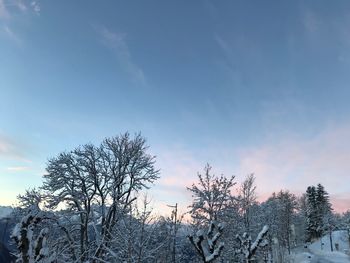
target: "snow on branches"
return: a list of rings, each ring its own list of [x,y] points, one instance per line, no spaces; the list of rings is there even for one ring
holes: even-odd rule
[[[192,204],[190,205],[191,211],[190,210],[191,216],[196,222],[200,224],[204,223],[208,223],[214,220],[222,221],[223,214],[226,208],[228,208],[232,201],[233,197],[231,192],[232,188],[236,183],[234,182],[235,176],[228,178],[222,175],[220,177],[215,175],[211,171],[212,167],[208,164],[204,167],[204,174],[198,173],[199,182],[187,188],[192,194],[193,200]]]
[[[206,235],[202,229],[198,231],[195,236],[191,235],[190,234],[189,239],[192,244],[205,263],[211,262],[220,256],[221,251],[224,247],[224,243],[220,242],[217,247],[218,240],[221,236],[224,228],[224,225],[220,223],[216,225],[214,222],[210,222],[209,229]]]
[[[266,242],[263,242],[266,235],[269,229],[267,225],[265,225],[258,235],[255,241],[252,244],[251,236],[246,233],[245,232],[242,236],[236,235],[237,240],[239,241],[240,247],[237,252],[244,255],[244,257],[247,263],[251,262],[259,246],[263,245]]]
[[[34,236],[34,228],[47,217],[44,212],[40,211],[36,206],[32,206],[28,211],[28,214],[22,218],[22,220],[15,226],[13,230],[12,237],[16,244],[19,251],[16,262],[27,263],[41,262],[42,263],[51,262],[49,259],[49,250],[47,246],[47,242],[46,238],[48,234],[48,228],[43,228],[39,233],[35,239]]]

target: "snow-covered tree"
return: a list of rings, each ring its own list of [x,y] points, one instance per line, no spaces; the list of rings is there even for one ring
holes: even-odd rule
[[[21,194],[17,196],[17,198],[19,202],[19,206],[22,208],[26,208],[35,207],[38,209],[39,209],[40,205],[44,205],[42,203],[44,198],[43,197],[43,193],[39,190],[35,188],[31,189],[29,189],[25,190],[25,193],[21,195]]]
[[[109,262],[120,262],[137,263],[156,262],[158,257],[158,253],[166,243],[165,240],[157,240],[159,222],[152,212],[149,199],[145,196],[140,202],[136,202],[130,206],[129,212],[121,217],[118,222],[111,241],[111,245],[109,248],[109,255],[104,259]]]
[[[239,249],[236,250],[240,254],[242,254],[246,263],[250,263],[254,261],[254,257],[256,253],[259,246],[266,246],[268,243],[266,239],[265,238],[267,234],[269,228],[266,224],[259,233],[254,242],[252,242],[251,236],[245,232],[242,236],[238,235],[236,237],[239,242]]]
[[[187,188],[191,192],[194,199],[190,207],[190,213],[193,220],[198,224],[207,223],[221,219],[225,210],[230,204],[233,197],[231,193],[231,189],[235,184],[234,180],[234,176],[227,178],[222,175],[220,177],[216,176],[211,173],[211,167],[208,163],[204,169],[204,175],[198,173],[198,177],[199,181],[197,184],[193,184],[191,187]]]
[[[271,258],[271,262],[274,262],[274,258],[279,258],[281,253],[281,251],[280,244],[276,242],[278,238],[277,238],[280,232],[280,216],[278,209],[279,205],[277,200],[276,193],[273,193],[271,197],[270,197],[264,202],[260,205],[261,212],[260,217],[260,219],[264,222],[268,222],[269,224],[269,230],[267,234],[266,238],[269,242],[269,247],[268,245],[270,260]]]
[[[36,206],[31,206],[33,207],[28,208],[27,213],[15,227],[13,230],[12,237],[17,245],[18,253],[16,256],[17,258],[16,262],[21,263],[45,263],[54,262],[54,258],[49,256],[53,252],[50,252],[47,242],[48,228],[46,227],[42,228],[38,233],[38,226],[41,222],[45,220],[50,219],[43,211],[39,210]]]
[[[315,238],[320,238],[326,228],[325,223],[326,222],[325,217],[328,217],[332,210],[331,205],[329,200],[329,196],[322,185],[318,183],[317,187],[313,186],[309,186],[307,189],[306,194],[307,207],[306,212],[307,226],[306,230],[307,234],[307,240],[309,241]]]
[[[297,201],[296,196],[288,191],[283,191],[281,190],[277,195],[278,205],[277,210],[278,208],[279,218],[279,234],[280,238],[279,238],[282,245],[288,249],[288,252],[290,255],[291,251],[292,236],[293,217],[294,213],[297,207]]]
[[[307,203],[306,212],[306,221],[307,219],[306,226],[306,232],[307,240],[305,241],[310,241],[315,238],[319,237],[319,224],[317,207],[316,196],[316,189],[314,186],[310,186],[307,188],[306,195],[306,205]]]
[[[20,201],[25,205],[41,202],[49,209],[65,208],[61,211],[55,213],[57,217],[54,222],[57,239],[52,241],[65,261],[84,262],[89,261],[99,263],[116,252],[112,250],[113,244],[113,236],[116,230],[118,220],[124,216],[136,199],[134,194],[147,187],[158,178],[159,171],[154,168],[155,157],[147,153],[148,147],[145,139],[139,133],[132,139],[128,133],[105,139],[98,147],[88,143],[69,152],[64,152],[49,160],[44,177],[44,183],[40,190],[40,196],[36,190],[26,192],[24,196],[20,197]]]
[[[246,232],[250,234],[251,234],[252,212],[252,208],[254,204],[256,204],[257,195],[256,194],[256,190],[255,179],[254,174],[249,174],[243,182],[240,187],[239,190],[238,203],[239,201],[240,210],[242,214],[245,231]]]
[[[196,235],[189,235],[189,239],[192,244],[204,263],[208,263],[213,261],[220,256],[221,252],[224,247],[224,243],[218,241],[222,234],[224,227],[222,223],[217,224],[213,222],[210,222],[208,230],[206,234],[202,229],[197,231]]]
[[[344,213],[343,214],[341,218],[341,227],[347,231],[347,236],[349,245],[350,247],[350,210],[348,210]]]
[[[295,220],[295,224],[294,222],[295,227],[296,243],[299,245],[305,244],[307,234],[305,230],[306,230],[307,216],[307,200],[306,193],[303,193],[301,196],[297,197],[297,207],[295,215],[294,214]]]
[[[297,236],[296,231],[300,230],[295,228],[296,222],[297,200],[295,195],[286,190],[282,190],[279,192],[274,194],[261,204],[261,212],[260,216],[263,222],[269,222],[269,230],[266,239],[270,240],[268,245],[270,259],[272,258],[278,262],[284,262],[287,253],[290,254],[291,248],[296,245],[296,240]],[[302,233],[305,229],[300,229]]]
[[[320,223],[320,228],[319,233],[320,231],[320,236],[322,236],[324,232],[325,231],[330,228],[325,225],[331,226],[334,223],[331,223],[333,217],[332,214],[332,208],[330,203],[329,196],[328,192],[324,189],[323,185],[319,184],[318,183],[316,190],[316,195],[317,215],[318,220]]]

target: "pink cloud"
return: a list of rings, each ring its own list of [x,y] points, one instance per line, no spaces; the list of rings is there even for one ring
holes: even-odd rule
[[[299,196],[306,191],[307,186],[322,183],[331,196],[331,200],[336,211],[343,211],[350,208],[349,196],[350,186],[346,183],[350,169],[350,142],[348,138],[350,131],[350,125],[342,125],[338,124],[327,126],[312,137],[303,137],[299,135],[288,134],[281,139],[267,139],[266,143],[256,147],[242,148],[238,150],[225,148],[221,149],[206,149],[207,153],[200,158],[192,152],[183,147],[177,146],[167,148],[155,149],[157,153],[157,164],[161,171],[161,177],[151,190],[155,195],[155,199],[165,204],[180,203],[185,207],[190,204],[192,199],[191,193],[185,188],[198,181],[197,173],[201,171],[208,160],[213,166],[213,172],[218,175],[222,173],[228,176],[232,174],[236,175],[237,188],[247,174],[254,173],[256,177],[257,192],[259,201],[265,201],[272,193],[282,190],[288,190]]]
[[[337,212],[342,213],[347,211],[350,210],[350,193],[346,194],[340,195],[330,195],[331,203],[332,201],[333,209]]]
[[[161,177],[158,183],[165,186],[179,186],[185,188],[190,185],[197,180],[197,173],[203,169],[204,165],[197,160],[190,152],[178,146],[175,146],[170,149],[160,149],[157,158],[157,165],[161,170]]]
[[[184,213],[188,210],[188,206],[191,202],[192,199],[191,194],[187,189],[193,183],[197,181],[197,172],[201,172],[205,164],[200,163],[193,155],[190,151],[178,145],[174,145],[165,149],[162,147],[158,148],[154,147],[152,151],[157,152],[157,166],[161,171],[161,177],[150,190],[150,193],[155,201],[155,209],[159,214],[166,215],[170,215],[171,209],[166,205],[174,205],[178,203],[180,210]]]
[[[241,175],[255,172],[258,191],[262,193],[270,193],[284,189],[288,189],[295,193],[300,193],[304,192],[307,186],[319,183],[323,184],[328,192],[335,195],[342,194],[350,192],[350,186],[344,182],[348,179],[350,168],[350,142],[347,137],[350,133],[350,126],[346,125],[342,126],[330,126],[316,135],[312,138],[302,138],[298,137],[290,138],[266,144],[256,148],[247,149],[240,151],[240,163],[238,169]],[[345,202],[342,203],[338,200],[339,209],[344,209]],[[347,206],[350,208],[350,202]]]

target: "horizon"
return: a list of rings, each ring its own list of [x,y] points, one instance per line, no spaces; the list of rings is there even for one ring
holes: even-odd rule
[[[274,191],[287,190],[298,195],[304,193],[309,185],[323,184],[329,194],[335,211],[344,212],[350,209],[350,186],[346,182],[350,168],[350,107],[349,103],[350,93],[350,29],[349,2],[341,1],[330,4],[326,1],[311,2],[301,1],[285,2],[275,1],[222,1],[166,2],[159,0],[138,3],[134,2],[110,1],[96,4],[92,1],[50,1],[0,0],[0,172],[1,184],[0,205],[14,205],[17,195],[23,193],[26,188],[40,187],[48,158],[87,143],[99,144],[105,137],[115,136],[128,131],[132,134],[139,132],[146,138],[150,153],[157,156],[155,166],[161,170],[160,177],[148,191],[154,201],[157,212],[166,211],[167,205],[178,203],[183,210],[191,201],[190,193],[185,189],[197,181],[197,172],[202,172],[206,162],[211,165],[215,175],[236,176],[237,187],[251,172],[255,175],[259,201],[266,200]]]

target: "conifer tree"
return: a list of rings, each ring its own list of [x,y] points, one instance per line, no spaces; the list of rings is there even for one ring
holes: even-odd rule
[[[307,200],[306,207],[306,241],[310,241],[316,237],[317,235],[317,220],[316,199],[316,189],[314,186],[310,186],[307,188],[306,195],[306,202]]]
[[[307,222],[306,223],[307,241],[311,241],[313,239],[322,237],[323,234],[327,227],[327,222],[328,222],[327,218],[330,218],[331,212],[332,210],[329,198],[329,195],[322,185],[318,183],[317,187],[314,186],[310,186],[307,188],[306,195],[307,206],[306,217]]]

